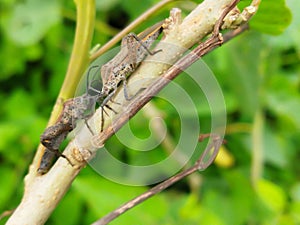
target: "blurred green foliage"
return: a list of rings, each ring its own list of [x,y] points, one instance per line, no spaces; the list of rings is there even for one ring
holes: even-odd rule
[[[300,190],[298,157],[300,156],[300,116],[300,62],[300,21],[299,14],[300,4],[298,0],[263,1],[260,10],[250,23],[251,30],[245,33],[203,58],[215,75],[222,89],[227,107],[227,145],[223,148],[224,154],[216,164],[197,176],[201,181],[201,185],[196,185],[196,190],[186,179],[118,218],[111,224],[218,224],[222,225],[249,224],[300,224]],[[76,12],[73,1],[0,0],[0,60],[1,64],[0,81],[0,138],[0,212],[16,207],[22,196],[23,177],[27,172],[39,141],[39,136],[45,127],[66,72],[74,35]],[[146,187],[132,187],[114,183],[101,177],[88,167],[83,170],[46,224],[88,224],[147,189]],[[105,43],[110,37],[157,1],[117,0],[98,0],[97,5],[97,17],[94,43]],[[121,145],[114,136],[107,144],[112,146],[114,156],[121,159],[125,157],[130,162],[142,162],[151,163],[161,160],[167,155],[162,146],[158,146],[155,152],[144,157]],[[164,117],[172,138],[178,139],[180,127],[175,109],[167,105],[164,101],[154,100],[155,105],[164,113]],[[149,137],[149,132],[144,114],[139,113],[133,120],[133,131],[140,137]],[[198,94],[189,89],[190,84],[183,76],[175,80],[194,98],[199,98]],[[170,6],[145,23],[140,30],[167,16]],[[198,106],[199,120],[209,120],[207,107]],[[262,161],[256,161],[256,154],[262,154]],[[253,132],[262,132],[258,139]],[[241,1],[241,7],[251,1]],[[210,125],[204,122],[204,130]]]

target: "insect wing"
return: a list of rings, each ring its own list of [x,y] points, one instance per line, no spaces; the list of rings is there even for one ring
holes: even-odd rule
[[[120,51],[108,62],[104,64],[101,68],[101,76],[103,84],[105,84],[109,81],[113,79],[114,79],[114,74],[117,74],[119,70],[120,72],[122,69],[123,64],[124,66],[124,62],[126,62],[130,56],[128,42],[128,36],[125,36],[122,40]]]
[[[165,21],[163,21],[165,20],[161,21],[148,28],[137,35],[140,40],[144,41],[150,38],[148,37],[154,34],[157,35],[155,39],[157,38],[162,31],[162,25],[163,25]]]

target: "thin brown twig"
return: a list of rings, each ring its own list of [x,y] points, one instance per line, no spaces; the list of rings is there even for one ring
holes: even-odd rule
[[[108,50],[119,41],[127,34],[135,28],[142,23],[152,15],[153,15],[153,13],[157,11],[174,0],[163,0],[152,7],[141,15],[131,23],[125,28],[116,35],[109,41],[105,44],[98,50],[90,56],[90,61],[92,61],[94,60]]]
[[[172,177],[150,189],[144,193],[129,201],[110,213],[100,219],[91,225],[103,225],[107,224],[117,217],[139,204],[158,193],[172,185],[178,181],[195,172],[198,170],[204,170],[213,162],[217,155],[219,150],[222,143],[222,138],[215,134],[206,135],[206,137],[212,136],[212,143],[210,143],[200,157],[193,166]],[[210,153],[209,159],[207,162],[205,162],[206,158]],[[213,153],[210,155],[212,149],[213,149]]]

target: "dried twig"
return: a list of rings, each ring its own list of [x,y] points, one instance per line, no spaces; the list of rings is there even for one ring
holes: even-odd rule
[[[130,24],[124,29],[116,35],[108,42],[104,45],[97,51],[91,55],[90,60],[91,61],[95,60],[98,57],[108,50],[124,37],[127,34],[139,25],[146,20],[152,15],[160,9],[166,5],[174,1],[175,0],[163,0],[155,5],[145,12],[134,21]]]
[[[91,225],[103,225],[107,224],[117,217],[134,207],[148,199],[158,193],[164,190],[178,181],[195,172],[199,170],[201,171],[206,169],[214,160],[217,155],[219,150],[222,143],[222,138],[217,135],[213,134],[209,134],[204,137],[212,136],[212,143],[210,143],[200,157],[193,166],[174,176],[155,186],[144,193],[133,199],[129,201],[110,213],[100,219]]]

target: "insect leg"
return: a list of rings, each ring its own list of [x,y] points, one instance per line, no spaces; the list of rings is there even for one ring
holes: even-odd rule
[[[108,114],[106,110],[105,111],[105,107],[107,108],[116,114],[118,113],[113,109],[113,108],[106,104],[107,105],[100,106],[101,108],[101,132],[103,131],[104,125],[104,116],[103,111],[108,117]]]
[[[112,92],[107,96],[106,96],[100,105],[101,109],[101,132],[103,131],[104,125],[104,112],[107,116],[109,114],[105,111],[105,107],[107,108],[116,114],[118,113],[113,109],[113,108],[108,105],[107,106],[108,101],[112,101],[113,102],[111,98],[112,98],[112,97],[115,93],[116,90],[115,90]]]
[[[140,92],[141,92],[146,88],[140,88],[134,95],[130,96],[129,95],[128,93],[127,82],[126,80],[123,81],[124,91],[124,95],[126,100],[129,101],[136,97]]]
[[[136,34],[132,33],[128,34],[133,37],[147,52],[147,53],[151,55],[155,55],[157,53],[162,51],[162,49],[160,49],[155,51],[151,51],[145,44]]]
[[[95,135],[88,122],[88,119],[91,117],[87,118],[84,118],[84,122],[92,135]]]
[[[101,107],[101,133],[103,131],[104,125],[104,117],[103,113],[104,109],[105,108]]]
[[[69,164],[73,167],[74,166],[70,160],[63,154],[58,151],[60,157],[61,157],[67,160]]]

